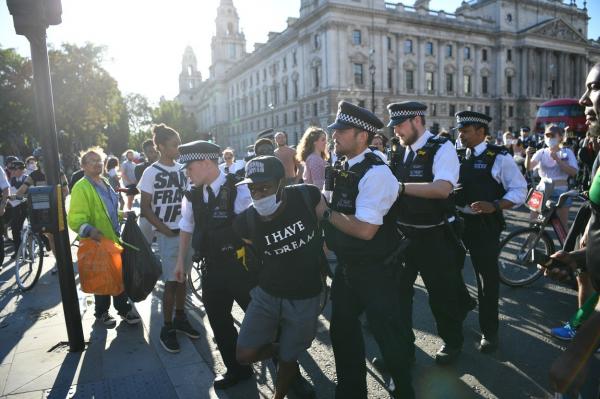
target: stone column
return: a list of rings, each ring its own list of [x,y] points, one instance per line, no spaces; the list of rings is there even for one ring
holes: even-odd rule
[[[438,95],[446,95],[446,89],[444,77],[445,55],[444,50],[445,42],[441,40],[437,40],[437,61],[436,63],[438,67],[437,74],[437,82],[436,91]]]
[[[473,52],[472,53],[474,60],[473,66],[474,70],[472,76],[472,91],[474,98],[478,98],[480,94],[480,80],[481,80],[479,60],[480,59],[479,54],[479,46],[473,44],[472,48]]]
[[[404,40],[406,39],[399,35],[395,37],[396,44],[395,46],[397,67],[395,75],[396,83],[395,88],[396,86],[395,94],[397,95],[406,91],[403,90],[405,82],[403,81],[404,75],[403,67],[404,59]]]
[[[463,76],[464,58],[464,54],[463,50],[464,46],[462,42],[457,42],[456,47],[457,69],[457,83],[455,92],[456,92],[458,97],[462,97],[464,95]]]
[[[416,50],[417,58],[416,62],[417,66],[416,73],[414,77],[416,85],[416,94],[420,95],[424,94],[425,90],[424,73],[424,61],[425,57],[423,53],[422,45],[422,41],[421,37],[417,36],[416,39]]]

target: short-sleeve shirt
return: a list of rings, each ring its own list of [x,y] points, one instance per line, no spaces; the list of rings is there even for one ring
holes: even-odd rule
[[[2,191],[7,188],[9,187],[9,185],[6,174],[5,175],[4,169],[0,167],[0,191]]]
[[[316,187],[309,185],[292,185],[284,188],[286,197],[285,209],[274,220],[266,221],[260,219],[252,206],[236,218],[234,222],[234,229],[239,236],[251,240],[263,262],[259,275],[259,286],[268,293],[274,296],[289,299],[305,299],[318,295],[321,290],[321,284],[319,262],[323,250],[322,243],[319,239],[315,209],[321,198],[320,192]],[[253,232],[249,231],[247,212],[253,212],[255,223]],[[312,209],[308,209],[302,196],[301,189],[307,189],[310,199],[310,205]]]
[[[33,186],[39,186],[46,185],[47,183],[45,174],[39,169],[35,170],[29,174],[29,176],[33,181]]]
[[[136,164],[131,161],[127,160],[121,164],[121,168],[122,174],[126,179],[125,181],[126,185],[136,184],[137,180],[135,177],[135,168]]]
[[[181,217],[181,210],[184,191],[186,184],[186,177],[181,164],[176,162],[171,166],[164,165],[157,162],[145,170],[138,185],[140,191],[151,195],[151,206],[154,213],[168,228],[174,230],[179,228],[179,221]]]
[[[538,169],[538,172],[543,181],[557,181],[566,180],[570,177],[566,172],[562,171],[556,161],[552,158],[549,148],[545,148],[538,151],[533,155],[532,160],[534,162],[538,162],[535,168]],[[568,165],[578,170],[577,160],[572,150],[568,148],[561,148],[557,153],[560,159],[567,162]],[[543,182],[539,184],[543,186]],[[541,187],[537,189],[544,189]]]

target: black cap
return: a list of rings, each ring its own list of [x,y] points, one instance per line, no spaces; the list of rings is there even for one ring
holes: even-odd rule
[[[520,129],[520,131],[526,132],[530,132],[530,128],[527,126],[522,126]]]
[[[387,126],[389,127],[393,127],[400,124],[409,119],[411,119],[417,116],[426,116],[427,105],[421,103],[413,101],[405,101],[398,103],[393,103],[388,105],[387,108],[390,115],[390,121]]]
[[[338,105],[338,109],[335,122],[327,127],[330,129],[339,129],[341,130],[351,128],[357,128],[365,130],[369,132],[375,133],[384,126],[383,122],[374,114],[370,111],[364,108],[357,106],[345,101],[340,101]]]
[[[180,145],[179,148],[180,157],[179,162],[185,165],[194,161],[201,160],[211,160],[220,158],[221,151],[220,147],[216,144],[201,140],[188,143]]]
[[[25,169],[25,164],[24,162],[19,160],[16,160],[11,162],[10,167],[14,169]]]
[[[276,156],[259,156],[246,163],[245,170],[245,179],[238,183],[237,185],[253,183],[260,183],[270,181],[278,181],[285,176],[285,171],[282,163]]]
[[[455,113],[457,124],[457,128],[462,128],[474,124],[487,126],[492,119],[492,118],[484,114],[473,111],[463,111]]]

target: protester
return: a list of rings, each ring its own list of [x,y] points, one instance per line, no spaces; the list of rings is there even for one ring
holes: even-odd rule
[[[544,140],[547,147],[536,151],[535,147],[531,146],[526,150],[526,155],[525,165],[528,171],[537,169],[540,176],[541,180],[536,189],[546,193],[547,199],[551,199],[557,202],[560,195],[568,191],[568,178],[576,175],[578,168],[577,162],[574,154],[572,150],[568,148],[561,148],[561,143],[564,138],[564,130],[556,125],[550,125],[546,127]],[[568,215],[569,209],[573,199],[569,198],[564,205],[557,209],[557,213],[564,227],[568,225]],[[532,218],[537,217],[533,213]]]
[[[298,183],[302,175],[302,166],[296,157],[296,151],[288,146],[287,142],[288,138],[286,132],[277,132],[274,137],[277,147],[274,152],[274,154],[284,165],[286,173],[286,185],[294,184]]]
[[[108,238],[114,242],[119,242],[119,228],[118,199],[117,195],[108,182],[102,177],[104,152],[98,148],[86,150],[81,156],[81,166],[84,171],[84,178],[78,181],[73,188],[68,215],[68,226],[82,238],[89,238],[98,241],[103,237]],[[125,292],[112,297],[113,306],[124,321],[131,325],[141,322],[140,318],[129,303]],[[111,297],[107,295],[95,295],[95,315],[97,320],[108,327],[116,325],[116,321],[109,313]]]
[[[219,169],[226,174],[237,174],[243,176],[244,170],[244,160],[235,160],[235,154],[233,149],[228,147],[223,151],[222,155],[224,162],[219,165]]]
[[[327,145],[327,134],[322,129],[315,127],[309,127],[305,132],[301,139],[297,149],[297,160],[304,163],[303,172],[303,182],[314,185],[321,190],[325,181],[325,169],[327,165],[328,155],[326,151]]]
[[[321,294],[322,288],[321,267],[324,257],[318,224],[325,202],[317,188],[303,185],[288,186],[284,166],[278,158],[271,156],[263,156],[252,159],[246,166],[246,178],[239,184],[247,184],[252,197],[252,206],[235,219],[234,230],[255,248],[262,261],[257,287],[251,291],[252,299],[247,309],[237,342],[237,358],[243,365],[275,357],[278,365],[273,398],[284,399],[294,381],[301,381],[297,359],[311,344],[316,334],[318,317],[321,309]]]
[[[253,158],[257,156],[266,155],[274,155],[275,147],[271,139],[265,138],[260,138],[255,142],[254,147],[254,155],[251,157]]]
[[[133,203],[134,198],[137,193],[136,185],[137,181],[135,177],[135,164],[134,162],[135,154],[133,150],[129,149],[122,155],[125,157],[125,161],[121,165],[121,177],[123,181],[124,186],[128,189],[127,196],[127,210],[131,210]]]
[[[0,168],[0,271],[2,270],[2,266],[4,261],[5,254],[4,243],[4,228],[5,212],[7,204],[9,192],[9,184],[5,173],[3,169],[4,168]]]
[[[190,324],[185,314],[184,308],[186,293],[186,282],[179,282],[176,277],[175,272],[180,243],[179,230],[179,225],[183,195],[187,185],[187,181],[181,164],[175,161],[179,155],[178,147],[182,143],[178,132],[164,124],[160,124],[153,127],[153,138],[155,146],[161,154],[159,160],[146,169],[143,174],[138,186],[141,193],[141,214],[154,226],[162,268],[162,277],[165,283],[162,306],[164,322],[160,335],[160,342],[164,349],[172,354],[180,351],[180,346],[176,334],[176,330],[182,332],[191,338],[196,339],[201,336]],[[191,268],[191,252],[189,252],[183,261],[187,276]]]
[[[141,181],[143,173],[147,168],[159,159],[159,153],[156,149],[152,139],[148,139],[141,145],[145,156],[145,160],[135,166],[135,175],[137,182]],[[139,227],[147,242],[151,244],[154,238],[153,226],[148,221],[141,213],[138,221]]]
[[[21,244],[21,233],[24,222],[27,216],[27,203],[23,200],[16,199],[12,200],[9,200],[6,211],[12,234],[14,246],[14,252],[11,259],[15,259],[17,255],[17,251]],[[21,161],[13,161],[10,167],[11,175],[9,180],[10,186],[10,194],[16,194],[27,179],[27,175],[25,173],[25,164]]]

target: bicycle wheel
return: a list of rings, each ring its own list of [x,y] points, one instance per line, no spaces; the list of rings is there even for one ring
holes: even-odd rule
[[[531,261],[531,253],[533,249],[545,254],[550,255],[555,252],[554,243],[548,234],[544,231],[537,242],[535,240],[539,232],[539,228],[532,227],[515,230],[511,233],[500,242],[500,253],[498,261],[499,265],[499,273],[500,281],[506,285],[513,287],[521,287],[532,283],[543,275],[543,270],[538,268],[536,264]]]
[[[21,244],[15,263],[16,282],[22,291],[27,291],[33,288],[38,280],[42,270],[44,254],[44,246],[39,237],[30,231]]]
[[[201,262],[194,262],[191,269],[190,274],[188,278],[188,284],[193,294],[200,300],[202,300],[201,291],[202,293],[201,284],[201,278],[202,274],[201,270],[202,264]]]

